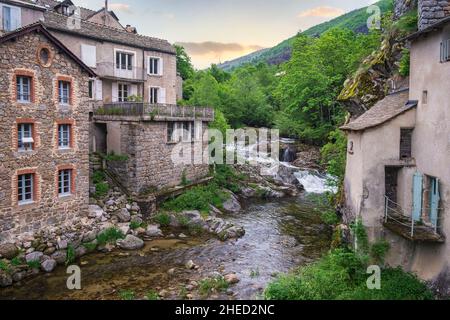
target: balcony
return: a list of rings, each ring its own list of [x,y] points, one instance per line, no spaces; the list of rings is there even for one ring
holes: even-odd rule
[[[424,220],[418,221],[412,218],[412,214],[408,215],[405,212],[398,204],[392,201],[387,197],[385,197],[385,215],[383,219],[383,225],[388,229],[394,233],[410,241],[416,242],[439,243],[445,243],[445,237],[439,233],[439,227],[441,224],[441,219],[438,218],[437,222],[434,224],[423,221]],[[439,209],[440,212],[443,209]]]
[[[180,106],[167,104],[153,104],[134,102],[125,102],[123,103],[115,103],[105,104],[94,112],[95,116],[97,120],[121,119],[121,120],[144,121],[194,121],[196,120],[209,122],[214,121],[214,109],[207,107]]]
[[[136,67],[131,67],[119,65],[114,63],[102,62],[101,63],[97,63],[96,72],[101,78],[107,78],[115,80],[121,80],[139,82],[144,82],[146,78],[146,71],[144,68]]]

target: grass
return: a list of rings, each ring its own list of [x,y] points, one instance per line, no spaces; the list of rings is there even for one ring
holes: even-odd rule
[[[260,277],[260,273],[259,269],[255,269],[257,270],[251,270],[250,275],[251,278],[253,279],[258,278]]]
[[[104,172],[105,171],[100,170],[96,170],[93,174],[92,179],[93,183],[96,184],[103,182],[106,180],[106,176]]]
[[[104,182],[100,182],[100,183],[95,184],[96,189],[95,196],[97,198],[101,198],[107,195],[110,189],[110,187],[108,183]]]
[[[93,242],[89,242],[91,243],[84,243],[83,245],[86,249],[86,250],[90,251],[94,251],[97,247],[97,243]]]
[[[153,301],[160,300],[160,298],[157,292],[153,290],[151,290],[147,292],[146,297],[149,300]]]
[[[16,257],[11,260],[11,265],[15,266],[19,266],[23,264],[22,261],[19,257]]]
[[[130,158],[126,155],[118,155],[113,152],[112,152],[105,157],[107,161],[121,162],[125,162]]]
[[[76,254],[75,249],[73,246],[74,245],[68,245],[67,250],[66,263],[65,261],[66,266],[70,265],[75,262],[76,258]]]
[[[40,269],[40,261],[38,260],[33,260],[35,261],[31,261],[27,262],[28,267],[32,269]]]
[[[155,216],[154,216],[153,220],[161,226],[164,227],[166,227],[170,225],[171,219],[169,214],[164,212],[160,212],[162,213],[159,213]]]
[[[8,263],[6,261],[2,260],[0,260],[0,270],[7,272],[9,272],[9,268],[10,270]]]
[[[269,300],[428,300],[433,299],[433,295],[426,285],[414,275],[405,272],[400,269],[382,268],[381,279],[381,290],[368,290],[367,285],[368,275],[366,274],[368,263],[367,257],[346,249],[335,249],[317,262],[302,268],[291,274],[281,276],[270,284],[265,291],[265,298]]]
[[[139,228],[144,224],[142,223],[140,223],[136,221],[131,221],[130,224],[130,228],[133,230],[135,230]]]
[[[229,287],[229,285],[222,276],[217,277],[213,278],[208,278],[204,279],[199,282],[199,293],[204,297],[208,297],[211,293],[216,292],[225,292]]]
[[[115,243],[117,240],[126,238],[122,231],[117,229],[117,228],[112,227],[112,228],[107,229],[100,233],[97,237],[97,241],[98,245],[102,245],[111,244]]]
[[[120,290],[118,294],[119,298],[122,300],[130,301],[135,299],[135,292],[131,290]]]

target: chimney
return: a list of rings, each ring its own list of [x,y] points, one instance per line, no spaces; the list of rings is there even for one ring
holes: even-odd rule
[[[137,29],[128,24],[127,26],[126,24],[126,28],[125,28],[127,32],[135,34],[137,34]]]
[[[440,1],[432,0],[418,0],[418,27],[420,31],[438,22],[442,19],[450,16],[450,0],[438,0]]]
[[[106,23],[108,12],[108,0],[105,0],[104,13],[103,22],[105,26],[106,24]]]

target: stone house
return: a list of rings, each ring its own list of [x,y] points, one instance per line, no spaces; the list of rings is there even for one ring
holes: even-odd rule
[[[35,19],[40,19],[47,30],[48,30],[98,75],[89,81],[90,115],[90,151],[106,154],[114,153],[128,156],[128,160],[121,163],[108,163],[112,173],[116,173],[120,183],[132,193],[137,194],[145,191],[178,185],[184,176],[189,180],[194,181],[208,174],[208,164],[182,165],[174,164],[170,157],[177,141],[172,135],[182,129],[186,132],[183,139],[184,143],[195,144],[206,130],[208,122],[213,121],[215,112],[210,108],[177,107],[177,101],[182,95],[182,79],[177,75],[176,56],[176,49],[167,41],[138,34],[136,28],[122,25],[116,15],[108,9],[107,0],[104,8],[97,11],[75,7],[73,1],[30,0],[36,10]],[[6,1],[21,6],[23,1],[12,1]],[[28,24],[30,19],[22,19],[21,25]]]
[[[9,33],[0,38],[0,56],[2,60],[0,67],[0,207],[0,241],[14,240],[15,236],[26,233],[33,233],[44,226],[61,225],[77,219],[87,210],[89,193],[89,102],[87,81],[96,74],[38,22]]]
[[[345,185],[347,211],[346,220],[353,220],[359,216],[367,228],[371,239],[384,238],[390,242],[391,248],[387,261],[391,265],[402,265],[405,269],[415,272],[422,278],[433,283],[444,294],[450,294],[450,246],[446,239],[450,234],[450,162],[450,100],[448,96],[448,88],[450,69],[450,22],[448,1],[419,1],[419,31],[408,38],[411,43],[411,58],[409,88],[392,93],[360,117],[341,128],[347,132],[349,141]]]

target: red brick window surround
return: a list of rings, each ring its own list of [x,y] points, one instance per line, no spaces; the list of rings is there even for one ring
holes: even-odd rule
[[[38,177],[36,173],[36,169],[26,169],[22,170],[18,170],[15,179],[15,186],[16,202],[18,206],[30,205],[38,202],[40,197]]]
[[[56,81],[56,85],[55,89],[57,93],[57,100],[60,105],[73,105],[73,78],[69,76],[58,76]]]
[[[68,164],[70,165],[62,165],[58,166],[56,172],[55,181],[56,185],[55,186],[56,194],[58,198],[74,195],[76,191],[76,170],[74,165]]]
[[[73,149],[74,147],[74,124],[75,124],[74,120],[68,119],[70,120],[57,120],[56,123],[56,130],[55,135],[56,133],[57,148],[61,150],[69,149]]]
[[[14,70],[13,84],[14,82],[13,91],[14,101],[17,101],[19,103],[35,103],[35,79],[33,71],[21,70]]]
[[[36,122],[34,119],[24,118],[16,119],[15,138],[16,136],[15,143],[15,147],[16,151],[21,152],[31,151],[36,149],[37,143],[36,126]]]

